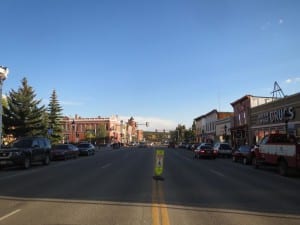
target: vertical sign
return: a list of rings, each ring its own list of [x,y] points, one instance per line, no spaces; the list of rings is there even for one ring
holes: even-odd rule
[[[163,166],[164,154],[164,150],[156,150],[155,162],[154,175],[157,176],[161,176],[163,172]]]

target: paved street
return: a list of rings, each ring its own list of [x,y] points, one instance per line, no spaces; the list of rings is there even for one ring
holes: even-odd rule
[[[193,159],[193,152],[183,149],[166,149],[164,164],[164,180],[153,181],[154,149],[148,148],[129,148],[113,150],[99,150],[95,156],[83,157],[75,160],[52,162],[49,166],[35,165],[28,170],[16,168],[5,169],[0,171],[0,225],[92,225],[96,224],[113,225],[209,225],[255,225],[300,224],[300,176],[281,177],[274,170],[266,169],[255,170],[250,166],[234,163],[229,159],[219,158],[215,160]]]

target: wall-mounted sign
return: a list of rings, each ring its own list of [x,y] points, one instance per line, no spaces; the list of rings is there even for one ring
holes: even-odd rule
[[[278,109],[271,111],[265,112],[258,115],[257,119],[257,123],[260,124],[266,124],[273,123],[284,122],[288,120],[293,120],[295,117],[295,112],[293,107],[286,107]]]

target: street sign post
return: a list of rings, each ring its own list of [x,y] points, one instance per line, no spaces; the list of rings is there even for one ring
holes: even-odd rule
[[[164,150],[156,150],[155,157],[155,161],[154,174],[154,178],[157,179],[162,179],[163,170],[164,158]]]

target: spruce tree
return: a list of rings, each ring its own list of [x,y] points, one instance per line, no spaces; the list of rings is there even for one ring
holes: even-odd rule
[[[26,78],[22,78],[21,85],[17,91],[13,90],[10,91],[7,97],[7,106],[3,107],[3,123],[6,134],[11,134],[15,137],[38,136],[44,134],[46,129],[45,125],[43,122],[43,116],[45,112],[45,105],[39,106],[42,100],[37,100],[35,92],[31,86],[29,86]]]
[[[57,91],[53,90],[48,107],[48,129],[49,133],[48,134],[51,140],[52,144],[55,144],[59,143],[62,139],[62,126],[61,122],[62,118],[62,108],[59,103],[56,92]]]

